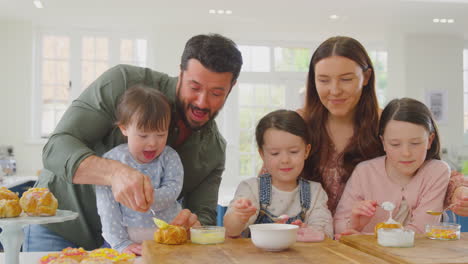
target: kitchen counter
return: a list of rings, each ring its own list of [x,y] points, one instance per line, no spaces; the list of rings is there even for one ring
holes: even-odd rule
[[[3,176],[3,180],[0,184],[0,186],[6,187],[9,188],[9,189],[28,182],[31,181],[37,181],[38,177],[39,176]]]

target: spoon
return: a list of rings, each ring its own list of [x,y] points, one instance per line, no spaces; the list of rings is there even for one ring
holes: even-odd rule
[[[282,215],[281,215],[278,217],[271,217],[271,219],[275,222],[283,221],[287,221],[289,218],[289,216],[284,214]]]
[[[437,216],[443,214],[443,212],[447,210],[457,204],[454,203],[450,205],[441,211],[437,211],[427,210],[426,213],[428,214]]]

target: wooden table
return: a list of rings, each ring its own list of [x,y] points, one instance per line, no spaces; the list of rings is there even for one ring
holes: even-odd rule
[[[246,263],[250,264],[301,263],[331,263],[342,264],[373,263],[378,264],[387,262],[381,259],[372,256],[338,242],[329,239],[318,243],[306,243],[296,242],[292,247],[287,250],[279,252],[269,252],[256,248],[253,244],[250,239],[242,238],[237,239],[226,239],[225,243],[214,245],[203,245],[193,244],[189,242],[182,245],[167,245],[159,244],[154,241],[143,241],[143,256],[144,262],[148,264],[153,263],[181,264],[196,263],[216,263],[229,264],[234,263],[239,264]]]
[[[461,233],[461,240],[448,241],[432,240],[425,237],[421,234],[415,236],[415,246],[411,248],[397,248],[385,247],[378,245],[376,238],[372,235],[354,235],[341,237],[340,242],[369,254],[379,257],[391,263],[403,263],[408,264],[416,263],[420,264],[431,263],[468,263],[468,233]]]

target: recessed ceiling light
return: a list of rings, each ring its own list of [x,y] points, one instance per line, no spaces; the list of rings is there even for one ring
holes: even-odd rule
[[[331,14],[329,18],[335,20],[339,18],[339,16],[335,14],[332,15]]]
[[[453,19],[448,19],[447,22],[449,23],[453,23],[456,21]]]
[[[44,7],[41,1],[39,0],[34,0],[33,3],[34,4],[36,8],[40,9]]]
[[[234,14],[232,10],[218,9],[209,9],[208,13],[211,14],[228,15]]]
[[[434,23],[438,23],[441,21],[437,18],[434,18],[433,21]]]
[[[447,19],[443,18],[441,20],[440,18],[440,23],[446,23],[447,21]]]

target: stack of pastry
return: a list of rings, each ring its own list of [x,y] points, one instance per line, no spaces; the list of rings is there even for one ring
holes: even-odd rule
[[[89,253],[82,248],[73,248],[69,247],[64,249],[61,252],[57,253],[51,253],[47,255],[42,257],[40,260],[40,264],[59,264],[59,263],[63,264],[67,263],[69,264],[76,263],[80,263],[80,261],[84,259],[88,254]]]
[[[28,191],[24,192],[19,202],[23,210],[27,215],[32,216],[51,216],[55,215],[58,205],[57,199],[54,196],[47,188],[30,188]]]
[[[52,261],[48,263],[51,264],[78,264],[81,263],[73,259],[69,258],[58,258],[53,260]]]
[[[133,254],[124,253],[120,253],[116,250],[108,248],[101,248],[91,251],[89,254],[89,258],[85,259],[85,263],[98,263],[103,264],[108,263],[106,262],[110,260],[112,264],[130,264],[134,263],[135,257],[135,255]],[[103,262],[96,262],[97,261],[105,261]],[[90,261],[94,261],[94,262],[90,262]]]
[[[51,253],[45,256],[40,259],[40,264],[73,264],[77,263],[82,264],[133,264],[135,259],[135,254],[120,253],[114,249],[106,248],[102,248],[94,250],[90,252],[85,251],[83,248],[67,248],[58,253]]]
[[[183,227],[174,225],[170,225],[165,222],[162,220],[155,218],[153,218],[154,221],[158,228],[155,232],[154,234],[154,238],[156,242],[164,244],[175,245],[182,244],[186,242],[188,238],[186,229]]]
[[[20,215],[22,211],[19,201],[19,198],[17,194],[12,192],[5,187],[0,187],[0,218],[3,218],[16,217]]]

